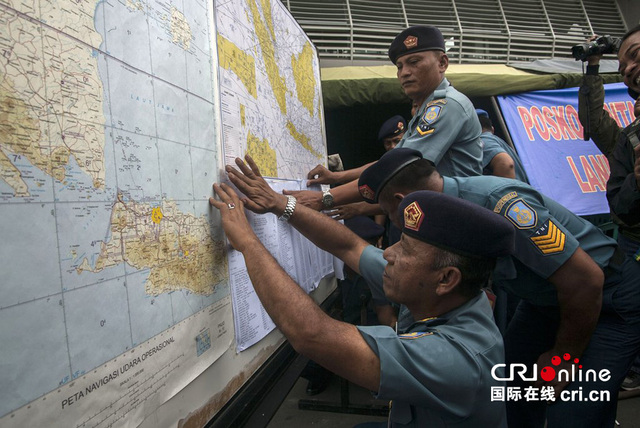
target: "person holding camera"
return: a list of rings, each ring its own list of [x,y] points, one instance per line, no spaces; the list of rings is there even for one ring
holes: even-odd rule
[[[622,249],[640,263],[640,96],[640,24],[624,35],[618,52],[619,70],[631,96],[635,99],[634,112],[636,119],[629,125],[620,131],[617,142],[609,159],[610,167],[610,175],[607,185],[607,197],[611,211],[615,215],[619,225],[619,244]],[[640,387],[640,373],[637,377],[636,387]]]
[[[593,35],[586,44],[577,45],[572,48],[572,53],[575,58],[587,62],[586,70],[578,94],[579,100],[578,111],[580,123],[583,127],[585,140],[591,138],[598,148],[605,156],[609,157],[620,133],[620,128],[617,123],[603,107],[605,95],[603,78],[599,74],[600,61],[604,53],[610,53],[617,50],[617,42],[610,37]]]
[[[610,175],[607,185],[607,196],[613,220],[619,225],[619,245],[627,254],[640,260],[640,220],[638,187],[640,171],[639,161],[638,134],[640,130],[640,85],[638,81],[640,70],[639,60],[640,25],[628,31],[620,40],[607,36],[599,37],[595,35],[590,38],[589,43],[573,46],[572,51],[573,57],[588,62],[587,67],[579,93],[579,119],[585,130],[585,139],[591,138],[597,146],[608,158],[610,167]],[[622,129],[604,108],[604,94],[603,79],[598,74],[599,63],[603,53],[617,52],[619,63],[619,69],[630,96],[635,101],[634,108],[635,121]],[[635,385],[640,388],[640,375]],[[640,374],[640,359],[638,365]]]
[[[590,136],[596,145],[608,157],[610,168],[610,175],[607,185],[607,197],[612,217],[618,227],[618,244],[622,251],[640,263],[640,146],[639,142],[640,130],[640,81],[640,26],[636,26],[625,34],[618,43],[610,43],[617,52],[620,73],[631,97],[635,100],[634,109],[635,121],[625,128],[620,128],[616,122],[603,108],[604,98],[603,80],[598,74],[599,63],[606,46],[596,43],[597,49],[585,50],[583,60],[588,62],[587,68],[579,94],[579,117],[584,128],[592,130],[590,135],[585,131],[585,140]],[[640,388],[640,357],[637,357],[622,384],[622,389],[631,390]],[[597,36],[593,36],[590,41],[598,40]],[[587,56],[590,51],[597,52]]]

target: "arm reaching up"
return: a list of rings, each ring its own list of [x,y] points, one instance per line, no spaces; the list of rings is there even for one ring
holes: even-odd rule
[[[228,238],[235,249],[243,254],[250,278],[256,292],[268,314],[297,351],[313,359],[328,369],[354,382],[371,390],[378,390],[380,383],[380,360],[365,341],[355,326],[333,319],[324,313],[302,289],[285,272],[262,244],[253,232],[245,216],[242,202],[230,186],[213,184],[214,190],[221,200],[210,198],[209,203],[220,211],[223,227]],[[334,221],[319,213],[307,210],[324,218],[328,221]]]
[[[325,215],[306,207],[301,204],[297,204],[293,215],[288,222],[314,244],[344,261],[350,268],[359,273],[359,262],[361,254],[369,244],[360,238],[346,227]],[[246,197],[243,201],[247,208],[257,213],[271,212],[279,216],[283,214],[288,201],[287,196],[274,191],[262,177],[258,167],[250,156],[246,156],[247,163],[237,157],[235,161],[239,171],[227,165],[226,169],[230,180]]]

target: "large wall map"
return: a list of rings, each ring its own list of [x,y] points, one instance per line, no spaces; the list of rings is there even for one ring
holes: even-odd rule
[[[233,333],[225,242],[218,221],[207,202],[220,165],[219,110],[213,5],[207,0],[176,1],[0,0],[0,256],[3,272],[0,291],[0,426],[100,426],[137,425],[152,409],[175,394],[232,345]]]
[[[85,427],[138,426],[159,408],[228,351],[235,352],[228,251],[217,214],[208,204],[212,182],[220,180],[221,165],[249,152],[258,162],[266,176],[298,180],[326,157],[318,59],[313,45],[280,2],[267,0],[212,1],[208,0],[0,0],[0,254],[3,276],[0,287],[0,426],[5,427],[44,426]],[[305,253],[307,265],[313,256]]]

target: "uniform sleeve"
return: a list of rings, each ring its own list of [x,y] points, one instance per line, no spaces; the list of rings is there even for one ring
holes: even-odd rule
[[[617,123],[608,113],[603,107],[605,94],[602,77],[596,74],[584,74],[578,95],[579,99],[579,106],[578,110],[580,122],[585,130],[589,128],[590,136],[600,151],[608,157],[613,150],[620,133],[620,129]]]
[[[454,340],[449,340],[438,333],[413,333],[405,337],[399,336],[389,327],[377,326],[358,326],[364,339],[380,359],[381,377],[377,398],[401,401],[412,405],[430,408],[436,411],[443,409],[457,415],[467,415],[472,411],[476,399],[475,395],[481,380],[481,368],[475,359],[462,344]]]
[[[392,304],[386,299],[383,289],[382,280],[383,273],[387,263],[382,256],[384,251],[371,245],[364,249],[361,255],[359,263],[359,268],[361,276],[365,279],[371,291],[374,302],[378,305]]]
[[[482,166],[484,170],[488,168],[493,158],[500,153],[507,153],[498,142],[490,138],[481,137],[483,145],[483,155]]]
[[[607,184],[607,198],[612,212],[616,214],[624,223],[630,226],[640,223],[640,192],[637,187],[636,180],[634,173],[634,166],[635,158],[632,147],[626,134],[622,133],[610,160],[610,177]]]
[[[480,136],[480,124],[473,122],[461,104],[454,99],[448,98],[443,100],[432,101],[418,120],[415,132],[403,141],[402,146],[422,151],[423,157],[438,165],[445,154],[454,142],[460,140],[464,140],[468,138],[459,138],[460,135],[466,134]]]
[[[488,207],[506,218],[514,225],[516,232],[515,252],[513,256],[535,273],[546,280],[550,276],[572,256],[579,246],[577,239],[546,208],[543,196],[533,189],[519,186],[505,186],[493,192],[490,196]]]

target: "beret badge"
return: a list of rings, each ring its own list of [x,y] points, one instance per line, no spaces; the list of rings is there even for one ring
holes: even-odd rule
[[[419,231],[421,225],[424,218],[424,214],[422,210],[416,201],[415,201],[404,208],[404,227],[410,230]]]
[[[410,35],[409,35],[403,42],[407,49],[410,49],[416,47],[418,44],[418,38],[414,36]]]
[[[360,193],[363,198],[370,200],[374,200],[375,198],[375,192],[367,185],[363,185],[358,188]]]
[[[403,131],[404,129],[404,123],[402,122],[398,122],[397,127],[398,131]]]

